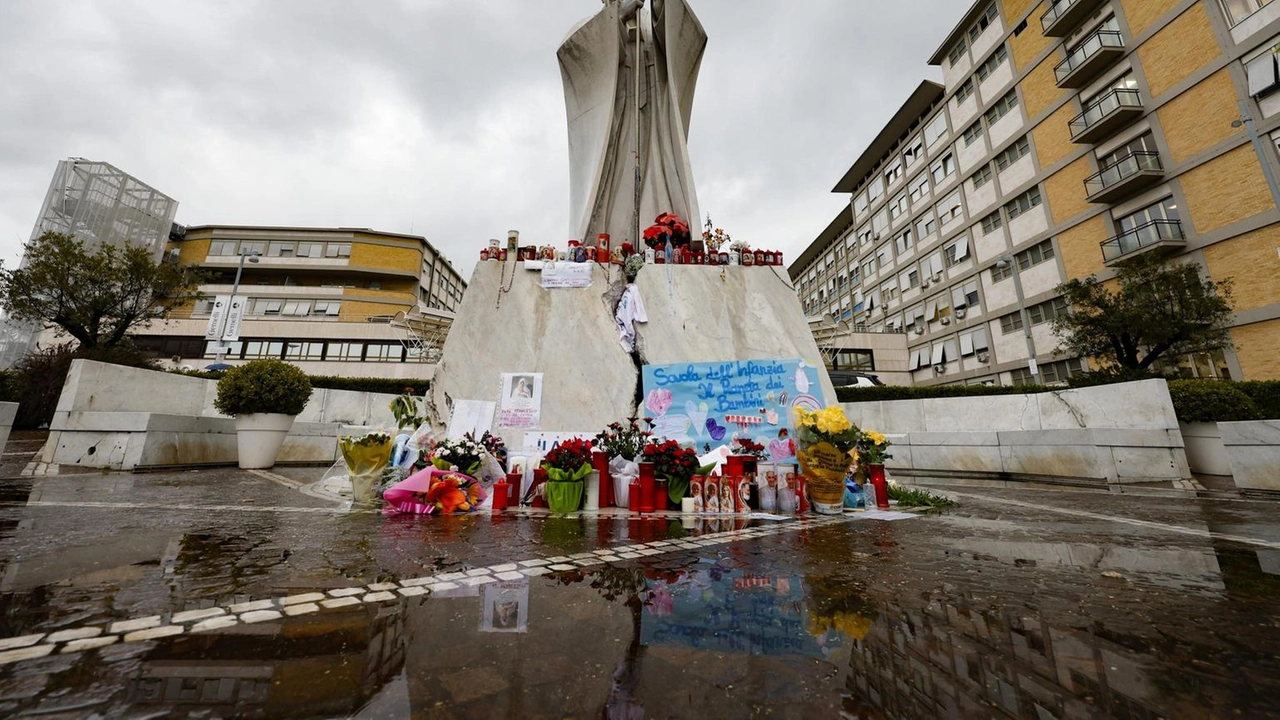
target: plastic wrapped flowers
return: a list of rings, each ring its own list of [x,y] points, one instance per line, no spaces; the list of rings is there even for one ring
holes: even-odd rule
[[[386,504],[384,514],[442,515],[471,512],[482,507],[489,495],[475,478],[454,470],[442,470],[432,467],[420,471],[385,491],[382,496]]]
[[[374,431],[361,436],[343,436],[338,438],[338,445],[347,468],[353,491],[353,502],[360,504],[371,504],[375,499],[373,489],[380,480],[389,463],[393,445],[393,438],[388,432]]]

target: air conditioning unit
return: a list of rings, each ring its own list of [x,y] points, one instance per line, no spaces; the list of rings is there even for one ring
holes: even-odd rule
[[[932,281],[936,283],[937,282],[941,282],[942,278],[942,277],[941,273],[937,273],[932,276]]]
[[[949,325],[951,322],[951,318],[946,316],[943,316],[940,321],[942,325]]]
[[[938,364],[933,366],[933,371],[934,369],[935,374],[944,374],[946,370],[945,364]]]
[[[916,335],[924,335],[924,327],[919,325],[915,325],[913,329]]]
[[[954,313],[957,319],[964,319],[966,315],[966,308],[955,308]]]
[[[921,282],[920,288],[921,286],[921,289],[926,289],[930,286],[930,282],[927,278]]]
[[[981,352],[976,355],[978,361],[981,363],[987,363],[990,359],[989,353]]]

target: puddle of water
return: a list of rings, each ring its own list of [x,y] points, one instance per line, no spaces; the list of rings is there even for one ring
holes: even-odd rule
[[[1280,688],[1279,584],[1269,557],[1231,545],[1188,542],[1182,548],[1109,546],[1104,542],[1028,542],[957,553],[960,537],[939,538],[941,524],[913,523],[852,523],[471,588],[411,599],[27,662],[0,669],[0,716],[33,711],[111,716],[360,717],[740,717],[758,715],[882,717],[1276,717],[1269,697]],[[174,565],[181,577],[223,576],[226,566],[256,570],[255,543],[236,536],[194,534],[179,545]],[[513,537],[536,538],[548,552],[583,552],[601,539],[589,523],[519,520],[500,524]],[[1096,557],[1133,557],[1123,577],[1105,577],[1086,564]],[[690,531],[651,523],[628,528],[631,538],[657,539]],[[422,546],[407,523],[391,533],[403,553]],[[461,523],[438,531],[466,538],[473,526]]]

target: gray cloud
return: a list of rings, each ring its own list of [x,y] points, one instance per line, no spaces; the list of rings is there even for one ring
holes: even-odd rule
[[[12,263],[29,234],[57,160],[74,155],[110,162],[180,200],[180,222],[371,227],[426,235],[467,274],[483,241],[516,227],[532,241],[564,243],[568,210],[566,137],[556,49],[574,23],[598,9],[596,0],[400,0],[358,4],[333,0],[255,0],[191,2],[6,0],[0,7],[0,102],[6,110],[0,141],[0,255]],[[828,191],[920,80],[937,75],[926,59],[966,7],[952,0],[885,3],[868,0],[692,0],[711,39],[699,83],[690,143],[701,203],[718,225],[758,246],[781,248],[794,258],[845,204]]]

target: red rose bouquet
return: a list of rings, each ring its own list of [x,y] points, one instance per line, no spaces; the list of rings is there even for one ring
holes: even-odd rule
[[[655,474],[668,479],[668,493],[673,502],[678,504],[688,491],[692,477],[702,471],[696,451],[692,449],[683,447],[671,439],[659,444],[650,444],[645,446],[641,459],[645,462],[652,462],[655,467]]]
[[[581,482],[592,470],[591,459],[592,442],[582,438],[575,438],[559,444],[544,456],[542,466],[551,482]]]

